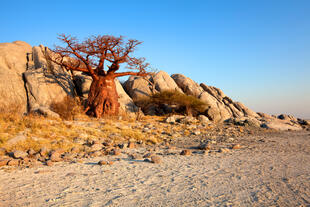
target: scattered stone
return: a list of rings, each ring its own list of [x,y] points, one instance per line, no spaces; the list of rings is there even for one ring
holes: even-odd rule
[[[198,118],[198,119],[200,122],[201,123],[210,123],[210,122],[209,118],[203,115],[199,115]]]
[[[91,147],[91,151],[98,151],[102,149],[102,145],[98,143],[94,143]]]
[[[135,148],[135,143],[133,142],[129,142],[128,144],[128,148],[131,149]]]
[[[218,151],[221,153],[227,153],[231,151],[227,148],[222,148]]]
[[[299,119],[298,118],[298,123],[301,125],[310,125],[310,121],[309,120]]]
[[[195,131],[191,133],[194,135],[200,135],[202,133],[199,131]]]
[[[113,161],[109,161],[108,164],[109,165],[113,165],[115,163]]]
[[[161,158],[159,156],[155,155],[154,154],[151,158],[151,162],[157,164],[161,163]]]
[[[61,154],[59,151],[53,151],[50,156],[50,160],[53,162],[58,162],[62,161]]]
[[[116,156],[121,154],[121,150],[117,148],[114,148],[111,152],[111,154]]]
[[[46,160],[46,165],[49,166],[53,166],[53,161],[52,160],[48,160],[47,162]]]
[[[102,166],[103,165],[108,165],[108,162],[103,160],[100,160],[98,163],[98,165]]]
[[[179,154],[182,155],[188,156],[192,154],[191,150],[185,149],[186,150],[181,150],[183,151]]]
[[[44,147],[40,149],[40,154],[43,158],[44,157],[48,155],[50,150],[45,147]]]
[[[36,153],[32,148],[27,151],[28,155],[34,155]]]
[[[146,158],[142,161],[147,162],[151,162],[150,159]]]
[[[4,148],[0,148],[0,156],[2,156],[6,154],[6,149]]]
[[[9,159],[0,159],[0,167],[7,165],[7,164],[9,161]]]
[[[78,147],[74,147],[71,149],[71,153],[76,153],[80,152],[80,149]]]
[[[137,159],[141,159],[144,157],[140,154],[134,153],[132,154],[131,154],[128,156],[132,159],[139,160]]]
[[[210,144],[201,144],[198,148],[201,150],[210,150],[211,148]]]
[[[24,152],[25,151],[15,150],[12,154],[15,159],[23,159],[28,156],[28,153]]]
[[[7,164],[9,166],[18,166],[20,161],[21,160],[15,159],[11,159],[13,160],[9,160]]]
[[[148,153],[144,155],[143,158],[149,158],[155,155],[152,153]]]
[[[233,146],[232,149],[236,150],[237,149],[241,149],[242,148],[240,144],[237,144]]]

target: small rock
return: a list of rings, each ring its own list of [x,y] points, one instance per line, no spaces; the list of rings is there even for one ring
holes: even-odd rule
[[[98,151],[102,149],[102,145],[98,143],[96,143],[91,146],[91,151]]]
[[[127,145],[125,144],[118,144],[118,147],[121,149],[126,149],[127,147]]]
[[[148,153],[144,155],[143,158],[149,158],[155,155],[152,153]]]
[[[223,153],[227,153],[231,151],[227,148],[221,148],[219,151],[219,152]]]
[[[142,155],[135,153],[131,154],[128,156],[132,159],[137,159],[135,160],[139,159],[142,159],[143,158]]]
[[[237,149],[241,149],[241,145],[239,144],[237,144],[233,146],[232,149],[236,150]]]
[[[0,148],[0,156],[2,156],[6,154],[6,149],[4,148]]]
[[[53,162],[57,162],[62,161],[61,154],[61,152],[59,151],[53,151],[52,153],[51,151],[50,160]]]
[[[9,161],[9,159],[0,159],[0,167],[7,165],[7,164]]]
[[[73,147],[71,150],[71,153],[79,153],[80,151],[81,150],[77,147]]]
[[[201,144],[198,148],[201,150],[210,150],[211,148],[212,147],[208,144]]]
[[[209,118],[203,115],[199,115],[198,118],[198,120],[202,123],[209,123],[210,122]]]
[[[112,155],[116,155],[116,156],[121,154],[121,150],[117,148],[115,148],[111,151]]]
[[[107,165],[109,163],[106,161],[102,160],[98,162],[98,165],[102,166],[103,165]]]
[[[43,158],[44,157],[48,155],[50,150],[45,147],[44,147],[40,149],[40,154]]]
[[[108,164],[109,165],[113,165],[115,163],[113,161],[109,161]]]
[[[34,155],[36,153],[32,148],[27,151],[28,155]]]
[[[20,161],[21,160],[15,159],[11,159],[13,160],[9,160],[7,164],[9,166],[18,166]]]
[[[128,148],[131,149],[135,148],[135,143],[133,142],[129,142],[128,144]]]
[[[192,154],[191,151],[192,150],[184,149],[186,150],[181,150],[183,151],[179,154],[182,155],[188,156]]]
[[[194,135],[200,135],[202,133],[199,131],[195,131],[191,133]]]
[[[28,156],[28,153],[24,152],[25,151],[15,150],[12,154],[15,159],[23,159]]]
[[[53,161],[52,160],[48,160],[46,163],[47,166],[53,166]]]
[[[161,158],[159,156],[155,155],[154,154],[151,158],[151,162],[157,164],[161,163]]]

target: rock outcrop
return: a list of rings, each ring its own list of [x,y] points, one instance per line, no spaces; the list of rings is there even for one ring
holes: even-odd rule
[[[67,96],[75,97],[75,91],[73,82],[71,77],[69,73],[60,67],[54,64],[47,60],[45,56],[48,51],[45,47],[42,46],[38,47],[33,47],[32,53],[33,55],[33,67],[25,72],[23,74],[26,88],[27,92],[28,102],[29,111],[35,111],[44,106],[45,110],[50,107],[52,103],[56,103],[61,101]]]
[[[85,99],[88,97],[89,90],[92,80],[90,77],[78,71],[73,75],[47,59],[47,55],[52,53],[49,49],[41,45],[38,47],[32,47],[27,43],[20,41],[16,41],[12,43],[0,43],[0,110],[12,110],[22,113],[33,111],[51,117],[57,118],[60,116],[50,110],[51,104],[61,101],[68,95],[73,97],[77,95]],[[261,127],[279,130],[299,130],[310,125],[310,121],[296,118],[290,115],[281,114],[277,117],[268,115],[263,113],[257,113],[248,108],[242,103],[234,101],[223,93],[220,89],[201,83],[200,85],[191,79],[181,74],[174,74],[170,77],[165,71],[160,72],[144,77],[131,76],[123,85],[116,79],[115,82],[121,109],[127,112],[137,112],[138,109],[134,102],[149,96],[157,92],[170,91],[176,91],[190,95],[195,97],[206,103],[205,111],[200,116],[201,122],[208,123],[209,121],[218,122],[226,121],[238,125],[247,125],[255,127]],[[151,105],[150,110],[150,114],[160,111],[167,114],[173,106],[165,105],[159,111]]]
[[[123,84],[123,86],[125,90],[134,101],[136,101],[143,98],[148,97],[152,94],[152,87],[150,79],[150,77],[146,77],[130,76],[128,80]],[[149,81],[145,80],[148,78]]]
[[[160,72],[156,73],[152,79],[153,84],[154,82],[155,88],[156,90],[160,92],[170,90],[178,91],[179,92],[183,92],[178,86],[173,79],[173,78],[170,77],[169,74],[164,71],[158,71]]]
[[[220,122],[226,120],[230,118],[245,117],[259,117],[259,115],[253,111],[249,109],[239,102],[235,102],[230,98],[225,95],[221,90],[215,87],[209,86],[203,83],[199,85],[191,79],[181,74],[173,74],[171,77],[174,79],[178,86],[182,89],[184,93],[188,95],[192,95],[198,98],[207,104],[208,108],[207,108],[205,113],[209,119],[216,122]]]
[[[0,107],[7,110],[15,110],[16,112],[23,113],[27,112],[27,96],[25,91],[24,82],[22,77],[22,73],[26,71],[27,65],[27,60],[32,49],[30,45],[24,42],[20,41],[16,41],[12,43],[0,43]]]

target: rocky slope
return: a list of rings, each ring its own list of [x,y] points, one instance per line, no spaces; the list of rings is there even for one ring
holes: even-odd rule
[[[51,104],[62,100],[67,96],[79,96],[86,99],[89,90],[91,79],[81,73],[75,73],[74,76],[46,59],[47,48],[41,45],[33,47],[26,43],[21,41],[17,41],[12,43],[0,43],[0,103],[2,108],[6,109],[14,106],[20,113],[37,112],[47,116],[59,117],[50,108]],[[220,89],[203,83],[199,84],[187,77],[181,74],[174,74],[170,76],[165,71],[161,71],[147,78],[131,76],[122,86],[116,79],[117,89],[119,96],[119,101],[122,109],[129,113],[139,111],[135,104],[138,99],[149,96],[154,92],[161,92],[167,90],[174,90],[197,97],[202,101],[206,103],[208,107],[203,114],[209,120],[213,122],[220,122],[229,121],[241,125],[249,124],[261,127],[278,129],[283,130],[301,130],[303,125],[309,125],[308,121],[285,115],[274,117],[261,113],[257,113],[253,111],[239,102],[234,101],[223,93]],[[150,110],[147,114],[153,114]]]

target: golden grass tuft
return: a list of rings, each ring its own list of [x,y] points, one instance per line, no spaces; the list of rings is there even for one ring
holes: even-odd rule
[[[65,120],[72,120],[76,117],[81,116],[83,113],[83,106],[81,102],[78,98],[74,98],[70,96],[66,96],[63,100],[59,102],[55,102],[51,104],[51,110],[55,112],[60,115],[61,118]]]

